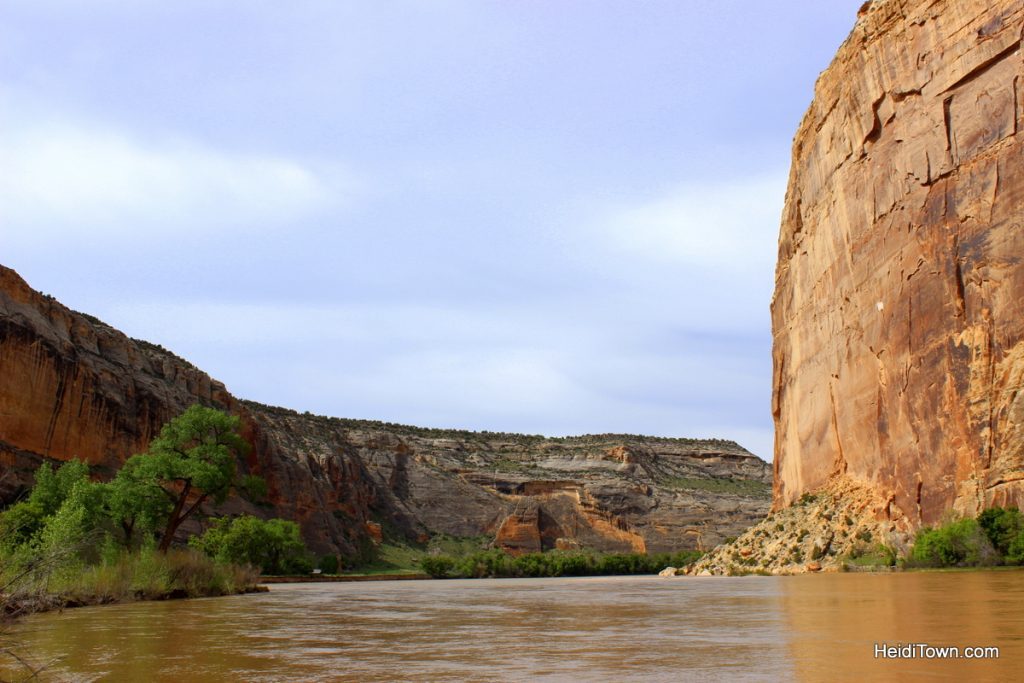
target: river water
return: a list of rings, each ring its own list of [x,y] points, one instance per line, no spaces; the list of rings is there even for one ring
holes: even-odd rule
[[[22,620],[13,633],[35,661],[53,661],[44,679],[136,681],[571,681],[918,680],[1024,680],[1024,572],[976,572],[966,573],[837,574],[784,577],[682,578],[633,577],[379,582],[273,585],[269,594],[84,608]],[[999,659],[876,659],[875,643],[1000,648]]]

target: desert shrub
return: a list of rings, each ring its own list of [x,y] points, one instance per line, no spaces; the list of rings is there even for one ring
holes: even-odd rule
[[[872,547],[861,544],[856,544],[843,559],[851,565],[864,567],[895,566],[897,562],[897,552],[893,547],[883,544],[876,544]]]

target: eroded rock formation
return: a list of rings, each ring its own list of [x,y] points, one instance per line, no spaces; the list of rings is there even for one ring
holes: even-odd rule
[[[765,514],[769,505],[770,466],[732,442],[605,435],[560,439],[521,435],[445,431],[322,417],[237,400],[218,381],[160,347],[130,338],[97,320],[75,312],[31,289],[15,272],[0,266],[0,500],[10,500],[31,483],[31,474],[43,460],[87,459],[99,476],[110,476],[124,459],[143,450],[165,422],[196,401],[241,415],[245,438],[254,446],[240,469],[263,476],[269,485],[269,503],[232,498],[221,511],[280,516],[298,521],[314,550],[354,556],[394,535],[409,541],[424,541],[434,534],[468,537],[496,535],[498,545],[516,551],[571,547],[617,550],[669,551],[711,546],[740,532]]]
[[[843,476],[873,490],[883,516],[905,519],[910,528],[937,521],[950,508],[970,515],[991,504],[1024,504],[1024,220],[1024,4],[1019,0],[888,0],[865,4],[853,31],[816,84],[814,100],[797,131],[782,226],[773,305],[775,454],[774,507],[779,509]]]

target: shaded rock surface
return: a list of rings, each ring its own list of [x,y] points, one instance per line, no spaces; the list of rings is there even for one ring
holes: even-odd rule
[[[128,337],[92,317],[78,313],[31,289],[14,271],[0,266],[0,499],[9,502],[31,485],[31,475],[41,462],[84,458],[99,476],[108,478],[129,455],[142,451],[164,423],[196,401],[240,415],[251,450],[239,470],[265,477],[270,492],[266,502],[232,497],[218,512],[284,517],[299,522],[314,552],[357,556],[390,537],[421,543],[433,535],[496,536],[498,545],[519,553],[539,549],[584,547],[605,550],[670,551],[711,547],[763,517],[770,504],[770,467],[733,442],[612,435],[563,438],[426,429],[374,422],[321,417],[235,399],[219,382],[161,347]]]
[[[814,100],[796,135],[781,233],[772,314],[774,342],[773,412],[776,426],[774,508],[780,510],[837,478],[871,488],[878,512],[914,527],[934,523],[950,508],[971,516],[987,505],[1024,504],[1024,125],[1024,4],[1017,0],[887,0],[865,4],[853,31],[816,84]]]

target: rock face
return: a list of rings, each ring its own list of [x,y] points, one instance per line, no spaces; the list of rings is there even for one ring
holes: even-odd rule
[[[935,522],[950,508],[970,515],[992,504],[1024,504],[1024,212],[1024,4],[1019,0],[887,0],[864,5],[853,31],[817,83],[814,100],[797,133],[782,225],[773,305],[775,457],[774,508],[782,509],[834,479],[845,477],[874,491],[881,514],[912,527]]]
[[[751,573],[792,574],[809,572],[889,568],[899,554],[906,552],[911,538],[907,522],[896,507],[889,511],[879,507],[876,491],[847,477],[837,477],[813,494],[806,494],[794,505],[774,511],[763,521],[749,529],[732,542],[715,548],[685,569],[688,575],[739,575]]]
[[[239,469],[265,477],[269,490],[268,501],[256,502],[234,497],[219,511],[284,517],[299,522],[313,550],[359,557],[390,537],[421,542],[436,534],[466,537],[488,535],[512,552],[581,547],[605,550],[669,551],[710,547],[761,519],[770,505],[770,466],[732,442],[608,435],[564,438],[422,429],[372,422],[320,417],[238,400],[219,382],[160,347],[128,337],[97,320],[75,312],[33,290],[13,271],[0,266],[0,502],[10,501],[30,484],[33,471],[45,460],[87,459],[98,476],[109,477],[129,455],[143,451],[162,425],[195,401],[240,415],[251,450]]]

